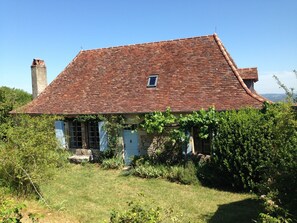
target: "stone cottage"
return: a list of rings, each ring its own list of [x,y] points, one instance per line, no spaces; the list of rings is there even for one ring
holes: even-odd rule
[[[139,125],[138,115],[159,111],[164,111],[169,107],[174,114],[189,113],[214,106],[216,110],[223,110],[238,109],[249,106],[259,108],[266,99],[257,94],[253,87],[258,78],[257,68],[238,68],[216,34],[212,35],[156,42],[105,48],[89,50],[82,50],[56,78],[53,82],[46,86],[46,71],[44,61],[35,58],[31,67],[33,92],[34,100],[23,108],[22,112],[33,115],[48,114],[62,115],[68,119],[56,122],[56,132],[64,146],[80,155],[84,150],[101,151],[106,150],[108,137],[105,132],[103,122],[81,122],[75,121],[75,117],[82,115],[123,115],[129,127],[123,129],[122,135],[123,149],[126,162],[129,162],[129,157],[145,153],[150,143],[143,131],[133,131],[133,126]],[[205,152],[206,148],[202,148],[192,132],[191,149],[196,152]]]

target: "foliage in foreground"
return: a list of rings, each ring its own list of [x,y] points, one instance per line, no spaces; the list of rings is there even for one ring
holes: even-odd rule
[[[30,222],[39,222],[39,219],[43,217],[43,215],[36,213],[32,213],[24,214],[24,209],[27,206],[23,203],[15,200],[16,199],[11,198],[7,195],[7,191],[1,189],[0,187],[0,222],[3,223],[10,223],[14,222],[16,223],[20,222],[24,222],[24,218],[25,217],[29,218],[25,222],[29,222],[27,221],[30,220]]]
[[[149,206],[143,202],[139,201],[132,201],[128,202],[128,210],[122,211],[118,211],[112,210],[111,215],[109,223],[133,223],[131,222],[138,223],[159,223],[164,222],[165,218],[167,221],[165,222],[174,222],[176,223],[181,222],[178,217],[173,214],[172,210],[162,210],[162,208],[158,207],[159,206],[153,208]],[[143,197],[143,195],[142,194],[138,195]]]
[[[13,117],[13,126],[8,129],[5,143],[2,143],[0,149],[1,153],[0,160],[0,171],[1,185],[8,187],[19,194],[24,194],[37,193],[39,183],[48,180],[52,175],[56,168],[63,166],[66,160],[65,152],[61,148],[55,136],[54,127],[54,121],[58,118],[56,117],[43,116],[33,117],[25,115],[18,115]]]

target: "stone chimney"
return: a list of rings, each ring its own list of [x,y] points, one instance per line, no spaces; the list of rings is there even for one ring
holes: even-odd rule
[[[47,84],[47,73],[45,64],[44,60],[38,59],[33,59],[33,61],[31,67],[32,86],[32,91],[33,99],[35,98],[46,88]]]

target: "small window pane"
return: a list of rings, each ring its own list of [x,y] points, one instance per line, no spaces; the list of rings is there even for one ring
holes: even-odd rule
[[[148,84],[147,82],[147,87],[156,87],[157,86],[157,82],[158,76],[156,75],[151,75],[150,77],[149,75]]]
[[[149,85],[155,85],[156,81],[157,78],[155,77],[150,77]]]

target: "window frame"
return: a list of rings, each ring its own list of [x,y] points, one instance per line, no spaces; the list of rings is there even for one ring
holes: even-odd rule
[[[82,148],[83,142],[83,138],[82,123],[77,121],[70,121],[69,124],[69,134],[70,138],[69,140],[70,148],[74,148],[74,149],[78,148]],[[80,137],[80,141],[79,139]]]
[[[96,121],[90,121],[86,123],[87,129],[88,149],[100,149],[100,142],[99,129],[98,122]],[[93,135],[91,134],[92,132],[93,134]]]
[[[157,87],[158,79],[158,75],[157,74],[153,74],[149,76],[147,84],[147,88],[156,88]],[[154,78],[155,78],[154,84],[151,84],[151,79]]]

